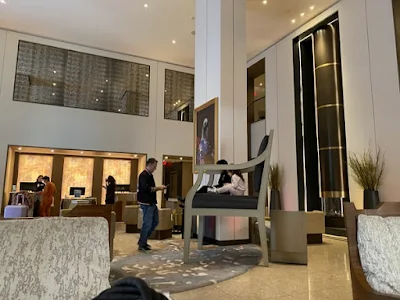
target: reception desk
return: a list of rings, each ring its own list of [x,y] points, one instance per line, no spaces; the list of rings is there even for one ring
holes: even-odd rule
[[[97,203],[97,198],[95,197],[90,197],[84,198],[80,197],[82,198],[63,198],[62,200],[61,209],[71,209],[78,205],[96,205]]]

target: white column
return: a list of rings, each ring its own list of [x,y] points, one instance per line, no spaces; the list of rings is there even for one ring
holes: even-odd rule
[[[219,97],[219,115],[218,119],[219,135],[218,153],[220,159],[225,159],[230,163],[239,163],[247,161],[247,85],[246,78],[247,74],[246,53],[246,0],[196,0],[196,37],[195,60],[195,108],[216,97]],[[221,241],[226,240],[241,240],[249,238],[248,225],[248,218],[218,217],[216,228],[216,239]]]

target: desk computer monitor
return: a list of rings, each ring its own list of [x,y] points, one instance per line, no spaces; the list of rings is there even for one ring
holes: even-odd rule
[[[119,192],[129,192],[130,190],[130,185],[128,184],[117,184],[116,187],[116,191]]]
[[[70,187],[70,195],[76,197],[74,198],[78,198],[85,195],[85,187]]]
[[[21,182],[20,185],[20,191],[36,191],[36,183],[34,182]]]

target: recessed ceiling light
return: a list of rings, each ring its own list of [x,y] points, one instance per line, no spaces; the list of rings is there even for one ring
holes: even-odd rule
[[[96,98],[96,102],[98,102],[100,100]]]
[[[137,158],[139,156],[135,154],[134,157],[135,158]]]
[[[54,83],[53,82],[53,86],[56,86],[58,84]]]
[[[110,80],[106,79],[105,82],[108,83],[109,81]]]
[[[83,154],[85,152],[81,151],[80,154]]]
[[[300,16],[303,17],[304,17],[305,13],[301,13]]]
[[[54,152],[54,149],[52,149],[51,152]]]
[[[149,74],[146,74],[146,77],[149,77]]]
[[[104,90],[99,91],[102,93],[104,93]]]
[[[165,156],[166,161],[168,158],[168,156]]]
[[[4,0],[0,0],[1,5],[2,4],[6,4],[6,1]]]
[[[144,4],[144,8],[148,8],[148,4]]]
[[[118,112],[121,112],[121,109],[118,109]]]
[[[264,0],[263,3],[265,5],[269,2],[266,0]]]
[[[172,40],[172,43],[175,44],[176,44],[176,40]]]
[[[167,90],[165,90],[165,92],[166,94]]]
[[[111,156],[111,153],[108,153],[108,156]]]
[[[56,74],[57,72],[58,71],[54,70],[53,73]]]
[[[263,83],[260,83],[260,86],[263,86]]]
[[[55,93],[52,93],[52,96],[55,96]]]
[[[310,10],[314,10],[315,6],[313,5],[314,6],[310,6]]]
[[[181,158],[180,156],[180,160],[183,160],[182,156]]]
[[[23,148],[19,147],[18,150],[21,151],[22,149]]]
[[[295,19],[292,19],[291,22],[292,23],[294,24],[296,21]]]

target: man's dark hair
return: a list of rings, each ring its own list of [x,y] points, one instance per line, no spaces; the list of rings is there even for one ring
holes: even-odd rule
[[[146,167],[147,166],[154,164],[159,162],[154,158],[149,158],[146,163]]]
[[[43,180],[50,181],[50,178],[48,176],[44,176],[43,179]]]
[[[217,165],[226,165],[229,163],[225,160],[224,159],[217,161]]]

